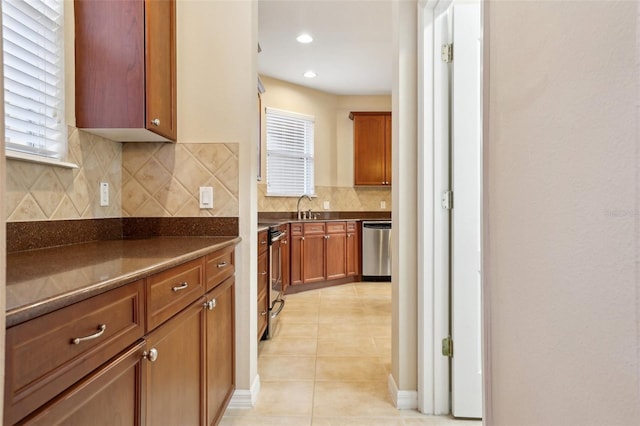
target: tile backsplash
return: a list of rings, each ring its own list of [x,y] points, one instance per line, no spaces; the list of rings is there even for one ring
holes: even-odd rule
[[[6,163],[6,215],[7,222],[121,217],[120,193],[121,189],[121,148],[119,143],[81,131],[73,127],[68,127],[68,154],[67,161],[78,165],[79,169],[69,169],[8,159]],[[99,182],[108,182],[110,186],[110,206],[101,208],[99,197]]]
[[[74,127],[68,127],[68,156],[65,161],[78,164],[77,170],[8,159],[6,165],[6,216],[8,222],[136,217],[238,217],[238,143],[219,144],[119,143],[85,132]],[[199,186],[212,186],[214,194],[214,209],[199,209]],[[100,182],[109,182],[109,206],[101,208],[99,194]]]
[[[356,188],[352,187],[338,187],[316,186],[316,195],[311,202],[305,199],[301,204],[301,209],[306,210],[310,208],[315,212],[328,211],[383,211],[387,212],[391,211],[391,188],[360,187]],[[296,212],[297,197],[280,197],[266,196],[266,184],[258,184],[258,210],[261,212]],[[324,206],[325,201],[329,202],[329,209],[325,211]],[[381,201],[386,205],[383,209],[381,206]]]
[[[160,143],[124,143],[122,151],[122,216],[137,217],[237,217],[239,213],[238,194],[238,151],[239,147],[237,143],[220,144]],[[213,187],[213,209],[199,209],[199,189],[202,185]]]

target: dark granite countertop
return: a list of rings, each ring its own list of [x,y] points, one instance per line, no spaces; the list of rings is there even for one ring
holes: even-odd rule
[[[239,242],[240,237],[152,237],[154,238],[98,241],[59,247],[11,253],[7,254],[6,327],[11,326],[134,281]]]

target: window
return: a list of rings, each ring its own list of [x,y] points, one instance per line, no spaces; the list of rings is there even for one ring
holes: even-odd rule
[[[266,164],[267,186],[267,195],[292,196],[311,195],[315,193],[314,180],[314,117],[268,108],[266,112],[266,130],[267,138],[266,145],[267,155]]]
[[[66,132],[64,120],[64,67],[63,0],[2,0],[4,77],[5,135],[7,155],[12,157],[35,160],[39,158],[63,160],[66,154]]]

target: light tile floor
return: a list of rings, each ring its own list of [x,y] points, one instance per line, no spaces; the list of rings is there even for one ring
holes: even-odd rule
[[[398,410],[391,404],[387,382],[391,366],[391,283],[374,283],[365,282],[348,284],[288,295],[275,337],[271,340],[260,342],[258,366],[261,388],[256,406],[250,410],[228,409],[220,425],[343,426],[351,425],[384,426],[428,425],[433,426],[482,426],[480,421],[459,420],[441,416],[425,416],[413,410]]]

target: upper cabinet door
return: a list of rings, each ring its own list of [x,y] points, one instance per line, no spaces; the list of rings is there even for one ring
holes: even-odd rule
[[[146,112],[147,117],[146,128],[170,139],[175,140],[177,135],[176,121],[177,117],[176,108],[176,61],[175,0],[145,0],[146,54]]]
[[[385,186],[391,184],[391,112],[351,112],[350,117],[354,122],[354,185],[359,186]]]
[[[177,136],[176,123],[176,79],[175,0],[122,0],[114,1],[74,0],[75,11],[76,111],[76,126],[85,130],[116,141],[175,141]]]

